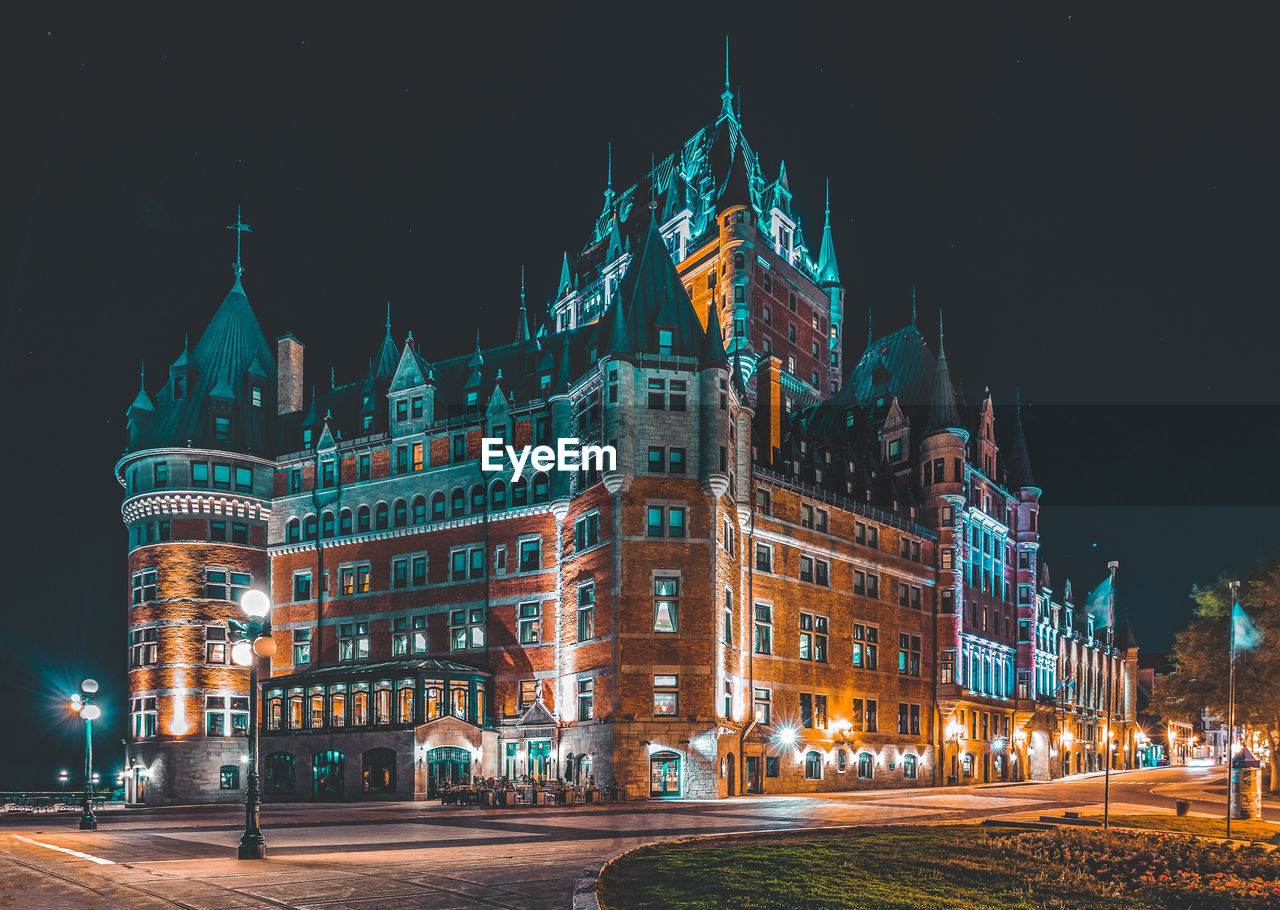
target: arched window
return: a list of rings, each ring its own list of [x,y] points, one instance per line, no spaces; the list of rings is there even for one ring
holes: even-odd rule
[[[425,496],[419,495],[414,498],[412,505],[413,524],[421,524],[426,522],[427,510],[427,505]]]
[[[362,533],[370,531],[370,508],[366,505],[361,505],[357,511],[357,530]]]
[[[343,508],[340,513],[339,518],[339,536],[347,536],[351,534],[353,527],[351,510],[347,508]]]
[[[918,771],[917,758],[914,754],[908,754],[904,756],[902,763],[904,778],[910,780],[916,780]]]
[[[431,504],[431,517],[434,522],[446,518],[446,501],[444,493],[438,491],[432,495]]]
[[[393,519],[395,527],[404,527],[407,523],[407,504],[404,499],[396,499],[394,505],[394,517]]]
[[[286,541],[290,543],[299,542],[301,534],[301,527],[298,519],[294,518],[288,521],[286,525]]]
[[[745,268],[745,256],[740,250],[734,253],[733,260],[734,268],[740,270]]]
[[[450,517],[457,517],[465,515],[465,492],[460,488],[456,488],[451,495],[450,512]]]
[[[503,511],[506,507],[506,484],[501,480],[495,480],[490,488],[491,511]]]
[[[335,515],[330,511],[324,511],[322,519],[322,536],[326,538],[332,538],[335,533]]]
[[[868,752],[863,752],[858,755],[858,777],[865,780],[872,779],[874,766],[874,758],[872,754]]]
[[[384,530],[388,528],[389,508],[385,502],[380,502],[376,505],[375,512],[375,530]]]
[[[511,489],[511,503],[513,507],[519,507],[527,505],[528,501],[528,482],[526,478],[522,477],[518,480],[512,482]]]
[[[823,757],[820,752],[812,750],[806,753],[805,760],[805,775],[808,780],[822,780]]]
[[[380,747],[366,751],[362,757],[362,790],[366,793],[386,794],[395,792],[396,784],[396,753],[388,748]]]
[[[533,503],[543,503],[548,501],[549,497],[549,479],[546,474],[540,473],[533,478]]]
[[[975,758],[973,752],[966,752],[962,758],[962,763],[963,773],[965,777],[972,777],[974,772]]]
[[[471,494],[471,510],[472,514],[479,514],[484,512],[486,507],[486,494],[485,487],[481,484],[477,484],[472,487]]]
[[[317,517],[314,515],[307,515],[304,520],[304,537],[308,540],[314,540],[317,536]]]

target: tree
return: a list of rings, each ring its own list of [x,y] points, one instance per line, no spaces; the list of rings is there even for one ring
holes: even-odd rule
[[[1153,695],[1152,708],[1166,718],[1194,722],[1203,709],[1224,719],[1228,716],[1229,641],[1228,636],[1232,607],[1227,576],[1210,585],[1193,587],[1191,596],[1196,602],[1196,618],[1175,637],[1174,657],[1175,673],[1160,680]],[[1270,747],[1270,791],[1280,793],[1280,555],[1264,559],[1253,573],[1240,581],[1240,606],[1262,633],[1261,643],[1254,649],[1237,649],[1235,723],[1263,736]]]

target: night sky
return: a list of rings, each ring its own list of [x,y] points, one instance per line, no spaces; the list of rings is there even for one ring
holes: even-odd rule
[[[307,344],[307,383],[359,377],[380,339],[388,299],[398,341],[411,328],[429,360],[469,350],[478,324],[487,345],[513,334],[523,262],[534,308],[553,294],[563,249],[580,249],[603,198],[608,139],[620,188],[716,116],[723,79],[725,30],[746,134],[770,174],[782,158],[814,254],[821,234],[823,181],[830,176],[835,243],[847,292],[846,365],[857,362],[869,305],[877,335],[908,321],[913,282],[927,338],[945,310],[948,356],[970,402],[987,387],[1007,406],[1020,383],[1036,479],[1044,489],[1044,554],[1055,582],[1072,577],[1078,598],[1120,560],[1119,591],[1144,649],[1165,649],[1190,614],[1190,584],[1241,571],[1279,547],[1280,485],[1270,464],[1280,443],[1276,358],[1275,174],[1273,22],[1226,12],[1188,19],[1176,8],[1102,14],[1063,5],[991,12],[860,9],[791,20],[785,4],[752,11],[724,4],[702,21],[675,7],[593,4],[563,15],[544,3],[519,20],[491,7],[470,20],[406,17],[409,7],[312,22],[225,9],[188,21],[168,7],[146,19],[55,15],[0,21],[7,47],[2,266],[8,294],[3,332],[5,604],[0,644],[2,728],[21,737],[0,753],[0,788],[53,785],[57,767],[79,768],[80,726],[62,707],[80,676],[96,675],[104,686],[98,767],[108,772],[123,761],[127,561],[113,466],[124,448],[124,417],[146,360],[153,394],[190,330],[193,343],[231,285],[236,204],[245,208],[244,288],[269,339],[291,330]]]

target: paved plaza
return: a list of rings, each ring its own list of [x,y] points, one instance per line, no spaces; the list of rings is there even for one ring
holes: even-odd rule
[[[242,811],[229,806],[102,811],[98,832],[78,832],[74,816],[7,817],[0,825],[0,907],[31,908],[318,908],[529,908],[568,908],[576,881],[618,852],[643,844],[689,835],[850,825],[876,825],[1004,818],[1037,818],[1041,812],[1100,808],[1103,786],[1101,774],[1057,782],[803,796],[749,797],[709,802],[657,802],[566,808],[460,809],[419,802],[267,805],[262,818],[270,858],[260,863],[233,859],[243,822]],[[1193,798],[1192,812],[1222,814],[1221,769],[1176,769],[1128,771],[1112,776],[1113,812],[1170,811],[1174,796]],[[1268,818],[1280,815],[1269,803]]]

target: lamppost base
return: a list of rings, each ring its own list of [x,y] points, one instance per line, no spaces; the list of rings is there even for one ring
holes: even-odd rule
[[[79,830],[96,830],[98,826],[96,818],[92,814],[82,815],[79,821]]]
[[[239,844],[237,858],[243,860],[265,859],[265,838],[260,835],[243,835]]]

